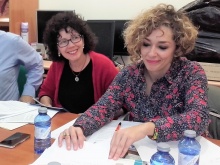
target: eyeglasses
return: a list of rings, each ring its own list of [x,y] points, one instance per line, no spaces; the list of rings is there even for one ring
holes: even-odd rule
[[[58,42],[57,45],[61,48],[66,47],[69,43],[70,40],[72,43],[76,43],[80,42],[82,37],[84,36],[80,35],[75,35],[77,36],[73,36],[68,40],[63,40]]]

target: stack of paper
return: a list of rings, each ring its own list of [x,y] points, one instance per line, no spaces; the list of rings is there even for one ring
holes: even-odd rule
[[[0,127],[12,130],[21,126],[25,125],[29,123],[34,123],[34,119],[37,115],[39,106],[30,105],[30,104],[22,102],[16,101],[0,101]],[[51,118],[59,111],[52,110],[48,110],[48,114]]]
[[[16,101],[0,101],[0,119],[2,119],[13,116],[24,113],[29,112],[37,109],[35,108],[37,107],[30,106],[30,104],[22,102]]]

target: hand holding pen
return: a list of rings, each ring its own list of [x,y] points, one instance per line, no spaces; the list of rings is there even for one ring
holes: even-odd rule
[[[146,122],[138,125],[126,128],[121,129],[122,123],[121,124],[119,123],[116,128],[113,136],[111,142],[110,146],[109,159],[118,160],[116,159],[122,158],[125,156],[130,146],[135,142],[146,137],[147,136],[153,134],[153,131],[155,127],[154,123],[148,122]]]
[[[115,130],[116,131],[118,131],[119,130],[121,126],[121,121],[117,126]]]

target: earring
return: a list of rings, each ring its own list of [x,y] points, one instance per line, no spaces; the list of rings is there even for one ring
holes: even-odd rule
[[[59,58],[61,55],[59,51],[58,54]]]

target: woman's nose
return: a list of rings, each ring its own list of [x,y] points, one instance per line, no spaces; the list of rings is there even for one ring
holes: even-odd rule
[[[157,52],[156,54],[156,49],[153,45],[151,48],[150,46],[150,49],[148,53],[149,56],[156,56]]]

